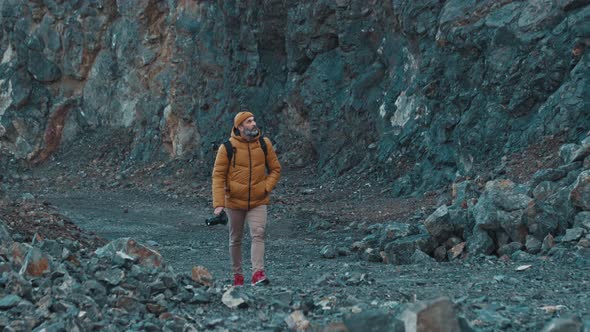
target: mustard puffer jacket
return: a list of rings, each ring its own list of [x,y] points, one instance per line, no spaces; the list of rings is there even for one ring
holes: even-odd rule
[[[234,209],[249,210],[261,205],[268,205],[270,200],[270,194],[275,187],[280,177],[281,167],[274,149],[270,140],[264,136],[267,148],[266,158],[259,141],[259,136],[249,142],[232,132],[230,141],[234,150],[232,160],[228,160],[227,152],[223,143],[218,150],[212,176],[212,192],[214,208],[222,206],[228,208]],[[268,163],[269,175],[265,170]]]

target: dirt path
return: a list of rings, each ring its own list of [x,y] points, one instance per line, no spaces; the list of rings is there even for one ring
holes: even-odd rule
[[[230,283],[230,262],[228,252],[228,240],[227,227],[220,225],[209,227],[205,225],[204,219],[211,216],[211,208],[200,203],[177,199],[172,199],[165,195],[137,191],[97,192],[76,191],[67,193],[54,193],[43,195],[42,199],[50,202],[82,228],[95,233],[109,241],[121,237],[131,237],[143,243],[154,241],[156,249],[162,253],[166,262],[179,272],[189,272],[194,265],[203,265],[217,278],[223,282]],[[303,221],[285,220],[272,220],[272,209],[267,234],[266,250],[268,274],[278,280],[285,280],[291,272],[301,266],[303,262],[316,265],[324,263],[318,255],[325,236],[310,237],[306,229],[307,223]],[[243,248],[245,273],[250,267],[250,240],[247,232]],[[302,282],[298,279],[296,283]]]

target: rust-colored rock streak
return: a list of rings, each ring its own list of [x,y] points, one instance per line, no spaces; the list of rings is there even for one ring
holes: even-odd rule
[[[35,155],[31,159],[32,164],[37,165],[48,159],[58,148],[61,142],[64,126],[65,128],[65,122],[73,104],[70,100],[57,106],[55,111],[50,115],[47,127],[44,136],[44,147]]]

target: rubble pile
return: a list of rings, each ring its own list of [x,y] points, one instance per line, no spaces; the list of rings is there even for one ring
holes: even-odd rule
[[[107,330],[114,331],[127,329],[140,330],[158,330],[164,327],[171,330],[195,330],[201,326],[182,311],[198,312],[199,304],[211,303],[210,288],[195,282],[188,276],[176,274],[165,265],[159,253],[129,238],[118,239],[95,251],[81,247],[79,242],[66,239],[34,241],[30,244],[12,241],[6,225],[0,222],[0,267],[1,275],[0,306],[2,310],[0,317],[0,327],[8,331],[43,330],[54,331],[65,330],[70,331]]]
[[[519,184],[504,178],[493,179],[482,184],[477,180],[465,179],[452,185],[452,202],[442,205],[424,219],[419,215],[410,220],[372,225],[366,228],[367,235],[363,239],[352,244],[351,249],[358,252],[363,259],[394,264],[407,264],[434,261],[449,261],[475,255],[496,255],[505,259],[520,260],[533,259],[533,255],[543,255],[582,265],[590,265],[590,136],[578,144],[565,144],[559,150],[562,165],[556,168],[538,170],[527,183]]]

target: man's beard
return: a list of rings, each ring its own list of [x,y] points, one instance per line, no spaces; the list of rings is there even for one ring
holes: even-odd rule
[[[256,127],[251,128],[253,129],[244,129],[244,134],[249,137],[256,137],[259,133],[259,129]]]

